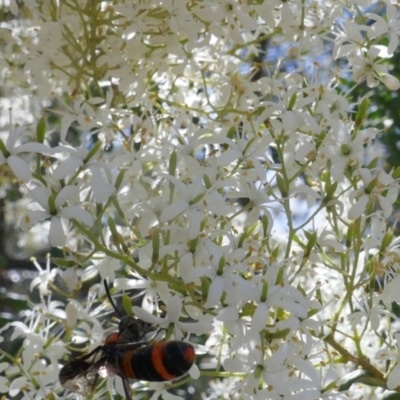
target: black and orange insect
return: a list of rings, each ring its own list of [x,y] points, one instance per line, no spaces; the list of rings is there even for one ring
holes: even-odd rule
[[[90,395],[94,390],[99,376],[104,377],[116,375],[122,379],[126,400],[132,400],[132,395],[129,380],[134,379],[156,382],[168,381],[176,379],[187,373],[194,363],[196,355],[192,345],[182,341],[146,341],[145,338],[148,333],[156,330],[156,326],[131,317],[123,316],[120,321],[118,331],[109,335],[105,340],[104,345],[99,346],[89,353],[70,360],[60,371],[59,378],[62,386],[76,393],[86,396]],[[120,315],[111,297],[107,283],[104,281],[107,295],[115,311]]]

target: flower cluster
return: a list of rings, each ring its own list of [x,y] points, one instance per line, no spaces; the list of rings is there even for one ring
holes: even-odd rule
[[[104,292],[100,283],[93,285],[84,303],[64,293],[63,300],[53,300],[53,293],[64,285],[75,293],[87,281],[113,280],[116,292],[132,291],[139,300],[132,312],[143,321],[158,325],[168,338],[190,341],[202,355],[199,369],[213,379],[203,398],[240,394],[242,399],[347,399],[399,390],[398,314],[392,304],[400,302],[396,286],[400,278],[398,242],[389,223],[399,191],[399,171],[384,171],[377,159],[370,159],[378,132],[368,118],[370,104],[368,98],[354,98],[341,82],[353,80],[354,87],[383,85],[392,91],[400,88],[399,80],[390,74],[388,61],[397,49],[400,32],[397,5],[387,0],[370,7],[369,1],[283,1],[177,0],[62,2],[30,0],[21,5],[11,1],[9,19],[0,26],[9,44],[0,43],[3,51],[0,77],[11,98],[19,93],[11,83],[17,81],[32,97],[29,112],[38,120],[34,134],[26,127],[9,128],[8,138],[0,136],[0,163],[7,164],[31,202],[19,225],[26,232],[38,225],[65,257],[53,259],[59,268],[40,270],[30,289],[38,286],[41,300],[28,314],[26,322],[14,322],[12,340],[22,336],[21,358],[2,350],[0,385],[11,398],[20,393],[23,398],[77,398],[58,384],[58,372],[68,350],[76,350],[73,344],[86,344],[86,351],[98,346],[106,335]],[[108,390],[125,394],[118,379],[109,379],[107,386],[100,384],[92,398],[102,398]],[[155,397],[175,398],[164,384],[150,385]],[[46,110],[59,125],[49,126],[36,116]],[[329,68],[336,61],[341,69]]]

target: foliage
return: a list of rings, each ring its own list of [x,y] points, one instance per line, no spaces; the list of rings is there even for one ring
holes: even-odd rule
[[[12,121],[0,141],[0,164],[9,168],[4,188],[19,182],[17,201],[27,209],[21,219],[22,241],[47,240],[64,255],[48,260],[45,268],[34,262],[40,272],[29,287],[40,295],[21,321],[14,321],[1,329],[11,333],[10,342],[21,344],[17,351],[2,348],[0,390],[8,398],[36,399],[77,398],[58,383],[58,371],[71,353],[88,352],[100,344],[110,330],[107,315],[111,311],[101,282],[104,278],[114,283],[113,296],[134,292],[140,307],[123,297],[124,307],[144,321],[158,324],[169,338],[193,342],[200,361],[189,373],[194,380],[200,375],[213,379],[209,389],[195,386],[202,398],[285,399],[306,400],[375,398],[400,394],[399,315],[399,240],[394,235],[393,205],[399,193],[399,169],[385,171],[376,152],[377,129],[373,119],[374,99],[356,91],[363,85],[399,90],[400,82],[389,72],[389,61],[398,47],[399,27],[398,6],[389,0],[372,5],[368,2],[256,0],[247,2],[195,0],[129,1],[27,0],[22,3],[10,0],[9,7],[3,6],[1,28],[1,74],[4,110],[11,108]],[[175,398],[169,390],[180,383],[134,383],[138,397],[154,391],[152,398]],[[120,379],[116,376],[100,384],[91,398],[113,398],[115,392],[124,395]],[[90,287],[82,300],[76,295],[83,285]]]

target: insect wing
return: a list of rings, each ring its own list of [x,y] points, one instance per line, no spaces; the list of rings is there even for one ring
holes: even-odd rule
[[[80,358],[77,358],[70,361],[61,369],[59,377],[61,383],[63,387],[71,391],[79,394],[84,396],[88,396],[94,391],[97,379],[99,375],[93,367],[91,363],[85,361]]]
[[[65,364],[60,371],[59,375],[59,379],[63,387],[73,392],[86,396],[90,395],[94,391],[99,374],[103,371],[106,360],[103,350],[103,346],[99,346],[91,352],[82,356],[74,358]]]

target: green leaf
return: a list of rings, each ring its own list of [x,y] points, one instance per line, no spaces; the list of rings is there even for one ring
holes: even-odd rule
[[[354,233],[354,225],[352,224],[350,224],[347,231],[346,236],[346,247],[349,248],[351,247]]]
[[[133,315],[132,304],[132,300],[127,294],[123,293],[122,298],[122,304],[125,311],[128,316],[132,317]]]
[[[338,182],[335,182],[331,183],[330,180],[327,180],[326,187],[325,186],[326,195],[324,199],[323,198],[324,204],[325,204],[329,202],[333,198],[338,185]]]
[[[220,276],[223,274],[224,268],[226,263],[225,258],[223,255],[220,259],[217,272],[217,275]]]
[[[315,315],[319,312],[320,312],[320,309],[312,309],[310,310],[309,310],[307,314],[307,318],[310,318]]]
[[[115,182],[115,187],[117,190],[121,187],[125,173],[125,171],[123,170],[121,170],[117,177],[116,181]]]
[[[77,265],[76,261],[63,259],[64,258],[52,258],[52,260],[57,266],[62,267],[73,267]]]
[[[380,252],[384,252],[388,246],[392,243],[394,236],[394,234],[392,230],[388,230],[385,234],[382,240]]]
[[[155,230],[152,236],[152,246],[153,250],[152,255],[152,261],[155,263],[159,261],[160,240],[159,232],[158,230]]]
[[[236,136],[236,126],[234,126],[230,128],[227,134],[227,137],[231,139],[234,139]]]
[[[270,259],[272,260],[276,260],[278,256],[281,251],[280,247],[278,244],[271,252]]]
[[[311,233],[312,232],[304,231],[304,233],[308,241],[306,248],[305,256],[309,256],[317,241],[317,233],[316,231]]]
[[[49,209],[50,214],[54,216],[55,215],[57,215],[58,211],[55,202],[55,196],[52,194],[51,194],[48,199],[48,203]]]
[[[297,234],[293,234],[293,236],[292,237],[294,242],[304,249],[305,247],[305,246],[298,236]]]
[[[262,302],[265,302],[267,300],[268,292],[268,283],[266,280],[263,284],[261,299]]]
[[[117,229],[117,227],[114,220],[110,215],[108,218],[108,226],[111,232],[112,238],[113,243],[116,245],[121,245],[124,249],[125,252],[126,250],[125,245]]]
[[[381,157],[376,157],[372,159],[367,166],[368,169],[372,169],[377,167],[379,162],[381,159]]]
[[[393,171],[392,175],[393,179],[396,179],[400,177],[400,166],[398,167]]]
[[[286,337],[286,336],[290,334],[291,330],[292,329],[288,328],[274,333],[267,332],[266,335],[267,340],[272,341],[270,340],[278,339],[282,339]]]
[[[45,136],[46,132],[46,122],[44,118],[45,117],[41,117],[38,122],[36,128],[36,138],[38,143],[43,143],[44,141]]]
[[[177,164],[177,155],[176,151],[173,151],[171,154],[169,162],[169,173],[171,176],[175,176],[176,172]]]
[[[240,248],[242,247],[245,240],[249,237],[249,233],[247,229],[246,228],[242,234],[241,234],[239,238],[238,245],[237,247]]]
[[[264,238],[268,236],[269,232],[269,221],[267,216],[266,215],[262,215],[261,220],[262,225],[263,229],[263,236]]]
[[[202,277],[201,280],[201,288],[202,300],[206,301],[208,296],[209,288],[211,284],[210,280],[208,278],[204,277]]]
[[[10,156],[10,152],[9,152],[4,144],[4,143],[0,138],[0,150],[3,154],[4,157],[7,158]]]
[[[350,373],[345,376],[340,380],[339,385],[338,392],[347,390],[355,383],[362,383],[369,386],[385,386],[385,382],[374,376],[368,372],[364,370],[359,369]]]
[[[366,118],[370,102],[371,102],[368,97],[364,98],[360,105],[358,112],[357,112],[355,124],[356,128],[359,128],[362,124],[364,119]]]
[[[297,99],[297,92],[295,92],[290,99],[288,107],[288,111],[292,110],[293,109]]]
[[[85,165],[89,160],[95,156],[95,155],[100,149],[102,145],[102,143],[101,141],[97,141],[90,150],[86,156],[84,160]]]
[[[281,266],[279,269],[279,270],[276,277],[275,284],[275,285],[279,285],[281,282],[283,278],[284,274],[284,266]]]
[[[203,177],[204,183],[206,188],[208,189],[212,186],[211,181],[207,174],[204,174]]]
[[[193,205],[197,203],[205,197],[205,192],[202,192],[200,193],[192,199],[189,203],[191,205]]]
[[[287,192],[285,183],[283,178],[280,174],[276,174],[276,179],[278,188],[283,198],[286,198],[287,196]]]

